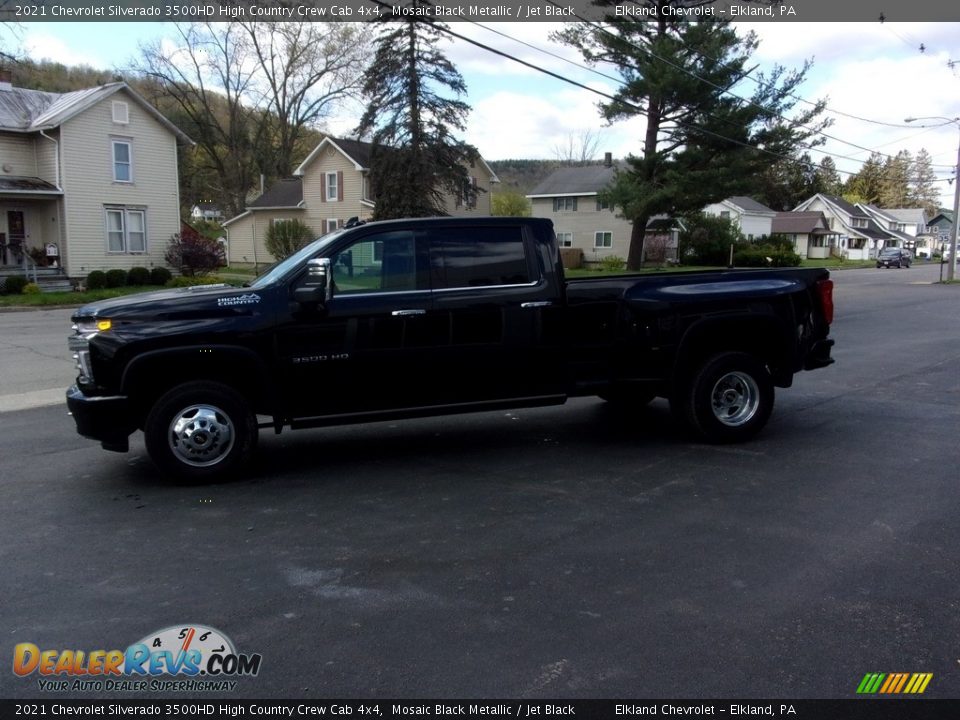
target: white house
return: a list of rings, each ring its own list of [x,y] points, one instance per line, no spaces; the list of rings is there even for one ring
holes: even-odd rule
[[[735,196],[706,206],[703,211],[707,215],[729,219],[739,228],[741,232],[748,240],[768,236],[772,233],[772,224],[777,212],[748,197],[742,196]]]
[[[180,230],[180,216],[177,161],[178,143],[191,143],[190,139],[123,81],[63,94],[12,87],[9,72],[0,74],[0,271],[30,270],[37,257],[52,257],[66,275],[79,279],[93,270],[162,265],[169,238]]]

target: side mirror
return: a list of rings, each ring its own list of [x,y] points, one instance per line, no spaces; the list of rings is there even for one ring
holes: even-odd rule
[[[294,290],[293,297],[299,303],[315,303],[321,305],[326,304],[332,298],[331,267],[331,262],[329,258],[315,258],[307,261],[307,274],[303,284]]]

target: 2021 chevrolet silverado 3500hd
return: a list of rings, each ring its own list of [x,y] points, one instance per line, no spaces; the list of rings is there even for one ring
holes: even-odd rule
[[[826,269],[796,269],[683,272],[566,280],[551,221],[527,218],[438,218],[362,224],[332,232],[279,263],[246,287],[209,286],[161,291],[94,303],[76,311],[70,344],[80,372],[66,399],[79,433],[114,451],[128,451],[129,435],[141,428],[150,457],[166,473],[195,480],[237,473],[255,448],[259,426],[300,428],[460,412],[559,404],[571,397],[593,395],[639,406],[660,395],[699,438],[716,443],[750,439],[766,424],[774,404],[774,387],[790,387],[795,373],[831,364],[832,282]]]

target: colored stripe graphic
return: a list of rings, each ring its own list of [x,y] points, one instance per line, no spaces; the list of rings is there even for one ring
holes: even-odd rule
[[[933,673],[866,673],[856,690],[857,694],[923,694],[933,677]]]

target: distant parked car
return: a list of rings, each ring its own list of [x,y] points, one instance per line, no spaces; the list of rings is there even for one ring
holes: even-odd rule
[[[895,267],[900,268],[905,267],[909,268],[912,262],[912,256],[909,251],[901,248],[892,247],[882,249],[877,256],[876,265],[877,268],[888,268]]]

